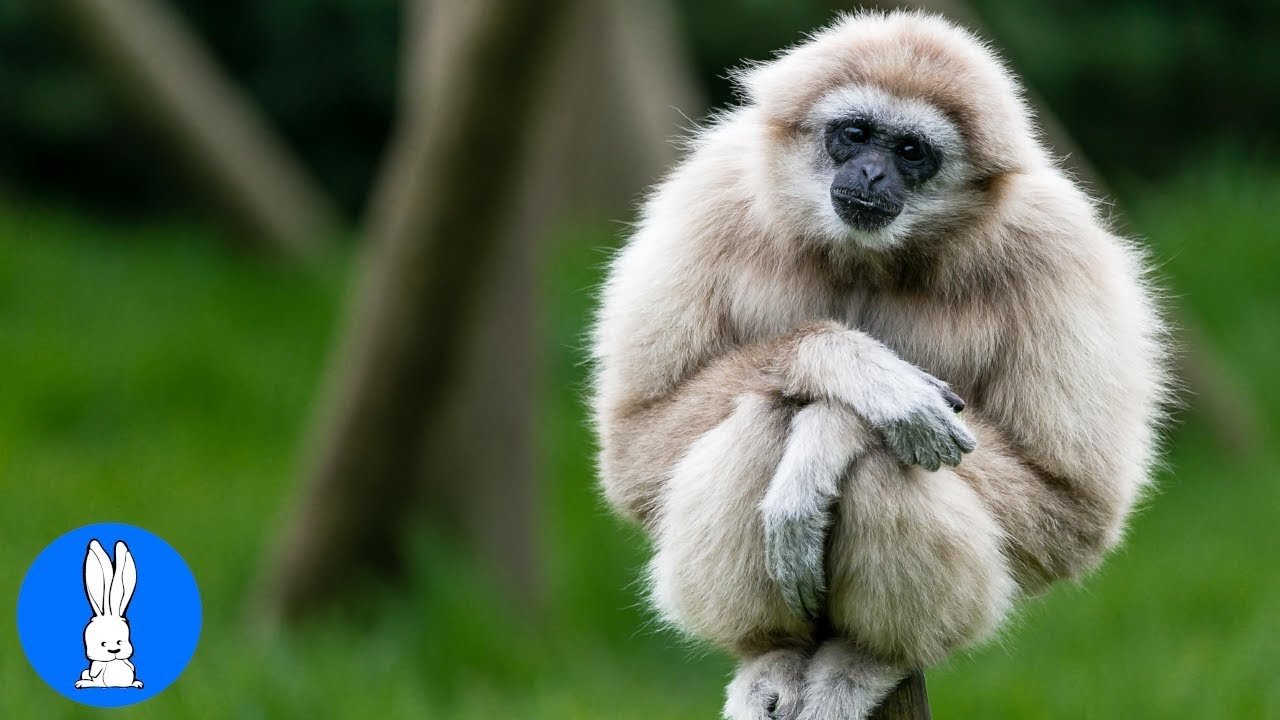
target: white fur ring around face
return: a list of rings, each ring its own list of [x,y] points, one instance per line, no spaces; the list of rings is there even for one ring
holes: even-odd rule
[[[133,595],[137,580],[137,572],[132,555],[123,540],[116,543],[114,564],[96,538],[89,543],[84,566],[85,593],[94,614],[84,630],[85,655],[90,662],[75,684],[75,688],[142,688],[143,684],[137,677],[136,668],[130,659],[133,654],[129,626],[124,613]]]

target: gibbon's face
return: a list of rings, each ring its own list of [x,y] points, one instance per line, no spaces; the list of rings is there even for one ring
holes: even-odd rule
[[[830,191],[832,204],[838,216],[853,228],[864,231],[874,231],[888,225],[901,214],[908,194],[937,174],[940,160],[931,142],[914,129],[889,127],[871,117],[857,115],[832,122],[825,131],[825,146],[835,165],[835,174]]]
[[[815,192],[822,186],[824,223],[835,240],[853,240],[870,249],[888,249],[900,244],[920,221],[947,211],[948,199],[966,171],[961,136],[954,124],[935,107],[914,98],[898,98],[876,87],[856,86],[837,89],[823,98],[815,107],[807,126],[814,140],[818,181],[809,183]]]

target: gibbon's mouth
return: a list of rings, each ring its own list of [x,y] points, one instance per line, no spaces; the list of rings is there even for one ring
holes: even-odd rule
[[[902,212],[902,204],[868,199],[841,188],[833,188],[830,193],[833,206],[840,219],[854,228],[865,231],[871,231],[883,228],[892,222]]]
[[[109,649],[108,652],[112,654],[114,654],[118,653],[122,650],[118,648],[114,649]]]

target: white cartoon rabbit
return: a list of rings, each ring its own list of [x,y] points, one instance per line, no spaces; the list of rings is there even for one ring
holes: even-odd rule
[[[89,542],[84,569],[85,591],[93,611],[93,616],[84,631],[85,654],[90,664],[75,684],[75,688],[106,687],[122,687],[143,688],[143,683],[136,679],[136,668],[129,659],[133,653],[129,626],[124,614],[136,587],[137,572],[132,555],[123,540],[115,544],[115,566],[97,539]]]

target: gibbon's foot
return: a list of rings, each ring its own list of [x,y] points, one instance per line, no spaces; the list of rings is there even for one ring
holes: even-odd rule
[[[865,720],[900,679],[905,675],[903,671],[873,659],[848,640],[832,639],[822,645],[809,663],[804,684],[803,708],[798,720]]]
[[[135,680],[133,684],[132,685],[133,688],[141,689],[143,688],[143,684],[141,681]]]
[[[723,715],[726,720],[796,720],[801,714],[807,657],[803,652],[796,650],[776,650],[742,663],[728,689]]]
[[[81,679],[75,683],[75,688],[80,689],[89,687],[93,687],[96,685],[93,681]]]

